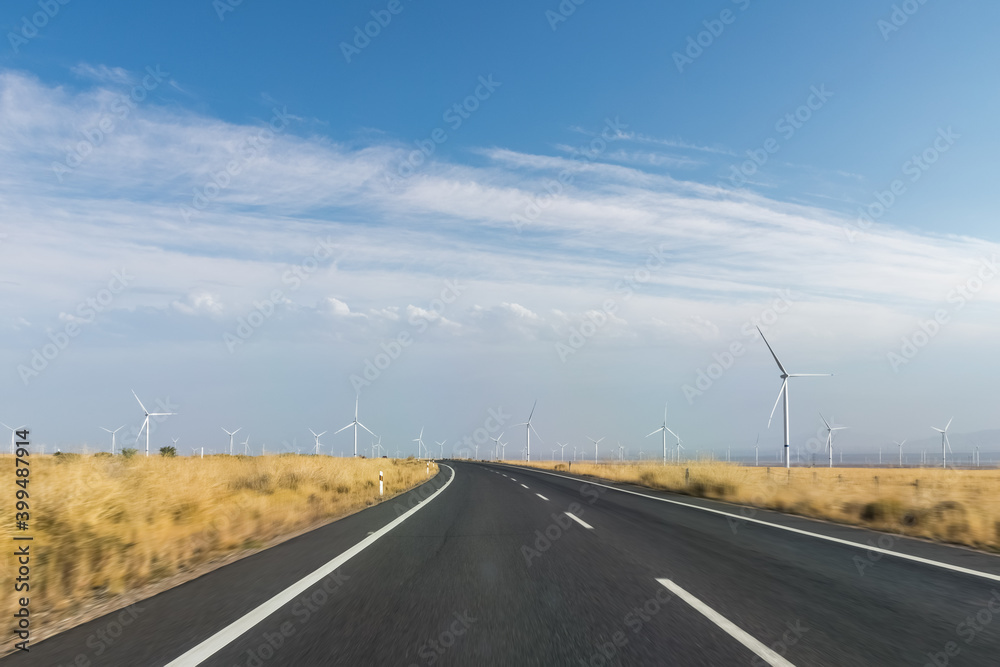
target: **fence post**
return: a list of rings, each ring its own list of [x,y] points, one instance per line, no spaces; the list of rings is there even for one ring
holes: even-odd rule
[[[379,472],[379,491],[380,497],[382,497],[384,493],[383,476],[383,472],[381,469]]]

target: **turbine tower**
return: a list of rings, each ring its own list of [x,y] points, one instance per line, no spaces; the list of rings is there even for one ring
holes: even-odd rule
[[[902,468],[902,447],[906,440],[905,438],[902,442],[894,442],[898,448],[898,457],[899,455],[898,467]]]
[[[531,452],[530,447],[530,432],[534,430],[540,441],[541,439],[539,435],[531,423],[531,419],[535,408],[537,404],[537,398],[525,423],[517,424],[514,426],[519,426],[523,425],[526,426],[526,448],[525,453],[526,457],[525,460],[530,462],[530,456]]]
[[[232,457],[233,453],[233,439],[235,434],[241,430],[241,427],[231,432],[224,428],[221,429],[228,434],[230,438],[229,449],[229,453]]]
[[[667,456],[666,433],[669,432],[676,437],[678,437],[666,426],[666,418],[667,406],[665,403],[663,423],[660,428],[656,429],[645,437],[649,437],[659,432],[662,432],[662,441],[663,463],[666,464],[667,460]]]
[[[115,434],[124,427],[124,425],[112,430],[103,427],[99,427],[103,430],[112,434],[111,454],[114,455],[115,451]]]
[[[842,430],[848,428],[843,426],[837,427],[832,427],[828,421],[819,413],[828,431],[827,444],[826,442],[829,455],[829,467],[832,468],[833,462],[833,450],[832,446],[833,438],[833,431]]]
[[[947,432],[954,418],[951,418],[943,430],[936,427],[931,427],[942,434],[942,467],[946,469],[946,445],[948,451],[951,451],[950,441],[948,439]]]
[[[494,451],[496,459],[494,460],[501,460],[500,453],[500,444],[499,442],[502,437],[503,433],[502,431],[497,438],[490,438],[495,444]]]
[[[447,441],[447,440],[443,441],[437,442],[436,443],[439,447],[440,460],[441,459],[443,459],[443,448]]]
[[[568,443],[562,444],[557,443],[561,449],[560,454],[562,463],[563,462],[565,462],[565,447],[568,446]]]
[[[314,436],[315,440],[315,455],[319,455],[321,446],[319,440],[320,436],[324,435],[327,431],[322,432],[317,434],[311,429],[309,429],[310,433]]]
[[[149,421],[150,417],[159,416],[167,416],[177,414],[175,413],[149,413],[144,406],[133,389],[132,392],[140,406],[143,410],[145,417],[142,427],[137,435],[136,441],[136,445],[144,429],[146,433],[146,438],[145,455],[149,457]]]
[[[374,437],[379,437],[358,421],[358,407],[359,397],[356,395],[356,404],[354,420],[344,427],[335,432],[334,435],[351,427],[352,425],[354,428],[354,456],[358,457],[357,438],[357,427],[359,426],[365,430]]]
[[[784,451],[785,467],[790,469],[790,433],[789,429],[790,417],[789,412],[788,379],[794,377],[810,377],[831,376],[834,374],[791,374],[786,371],[774,351],[769,344],[758,326],[757,329],[772,355],[781,372],[782,384],[768,423],[768,429],[779,401],[784,397],[783,405],[784,421]]]

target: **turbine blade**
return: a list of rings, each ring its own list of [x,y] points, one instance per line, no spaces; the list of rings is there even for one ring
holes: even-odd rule
[[[783,394],[786,388],[787,380],[788,379],[784,379],[782,384],[777,397],[770,416],[768,423],[768,429],[772,421],[774,413]]]
[[[359,422],[357,422],[358,425],[374,437],[379,437],[371,431],[365,426]]]
[[[528,422],[530,422],[531,417],[533,416],[533,412],[535,408],[537,405],[537,398],[534,403],[530,413],[529,414]]]
[[[145,408],[141,401],[136,394],[133,388],[132,392],[135,397],[137,401],[140,405],[144,412],[148,414],[148,412]]]
[[[951,424],[953,420],[953,418],[951,418],[947,424],[944,430],[947,431]]]
[[[661,427],[652,432],[646,436],[644,437],[649,437],[664,430],[665,428],[666,427]]]
[[[821,418],[829,431],[830,427],[831,429],[829,422],[823,416],[821,412],[820,413]]]
[[[832,376],[835,374],[829,373],[822,373],[820,374],[810,373],[808,374],[789,374],[788,377],[823,377]]]
[[[353,422],[334,432],[333,434],[337,434],[353,426],[354,422]]]
[[[777,364],[783,375],[787,375],[787,371],[785,370],[783,366],[766,339],[758,325],[757,329],[768,348]]]
[[[317,437],[320,437],[326,433],[328,432],[326,431],[320,432],[322,433],[317,434]]]

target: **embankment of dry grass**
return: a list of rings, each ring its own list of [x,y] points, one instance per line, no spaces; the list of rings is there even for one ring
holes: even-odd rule
[[[796,514],[1000,552],[1000,470],[810,468],[783,468],[745,467],[716,462],[689,462],[682,465],[666,465],[651,463],[599,464],[575,462],[570,468],[573,473]],[[533,462],[527,465],[544,469],[565,469],[567,464],[556,462]],[[516,466],[525,462],[510,461]]]
[[[29,484],[32,544],[30,605],[36,615],[35,632],[68,617],[87,606],[239,552],[258,549],[276,540],[379,502],[378,472],[384,470],[386,500],[427,480],[425,461],[292,456],[179,458],[150,457],[32,456]],[[2,539],[10,546],[14,530],[13,485],[9,501],[1,504]],[[9,548],[0,586],[11,592],[17,568]],[[14,611],[14,595],[2,597],[2,615]],[[14,460],[6,455],[2,464],[13,476]],[[430,476],[438,470],[432,462]]]

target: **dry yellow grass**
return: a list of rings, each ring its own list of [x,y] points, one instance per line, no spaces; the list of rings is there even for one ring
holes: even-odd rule
[[[716,462],[692,462],[681,465],[665,465],[650,463],[572,463],[573,473],[775,510],[996,551],[1000,551],[1000,470],[809,468],[783,468],[745,467]],[[565,468],[566,464],[555,462],[532,462],[532,466],[547,469]]]
[[[427,480],[425,462],[294,456],[178,458],[146,457],[31,456],[30,497],[32,548],[30,599],[33,612],[45,610],[44,624],[51,624],[96,600],[113,596],[241,550],[258,548],[280,537],[378,503],[378,470],[385,470],[385,499]],[[0,513],[4,543],[10,546],[14,529],[13,487]],[[0,586],[11,592],[17,568],[9,548]],[[15,597],[9,594],[3,598],[2,614],[12,613]],[[7,455],[5,469],[13,471],[13,460]],[[432,462],[431,477],[438,471]]]

